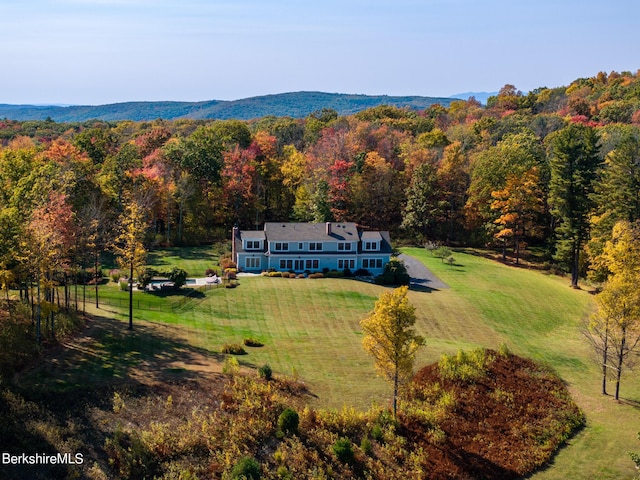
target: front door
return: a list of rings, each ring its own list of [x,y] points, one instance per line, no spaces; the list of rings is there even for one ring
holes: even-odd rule
[[[294,263],[294,270],[296,271],[300,271],[304,270],[304,260],[295,260]]]

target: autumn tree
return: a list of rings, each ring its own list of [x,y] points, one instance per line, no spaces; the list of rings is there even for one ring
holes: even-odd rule
[[[509,175],[503,189],[492,192],[493,201],[490,205],[492,209],[497,211],[501,215],[494,221],[499,227],[499,231],[495,234],[496,238],[503,240],[503,246],[506,246],[507,238],[513,242],[517,265],[519,263],[520,251],[524,238],[538,236],[540,232],[538,217],[544,210],[543,195],[537,166],[532,168],[521,175]],[[506,255],[503,247],[503,261]]]
[[[571,286],[577,289],[580,270],[580,256],[589,232],[589,217],[594,206],[592,197],[597,171],[601,163],[598,154],[598,139],[594,129],[580,124],[572,124],[552,135],[550,142],[550,173],[549,202],[552,212],[559,224],[556,229],[557,240],[556,245],[556,258],[566,263],[571,270]]]
[[[71,252],[75,243],[76,228],[73,220],[74,214],[64,194],[57,192],[50,192],[47,203],[34,209],[27,224],[26,234],[22,241],[22,251],[37,288],[37,302],[35,306],[36,328],[36,336],[38,343],[42,337],[41,320],[43,315],[50,326],[51,335],[55,335],[55,325],[54,320],[56,308],[54,302],[56,279],[57,274],[65,279],[65,292],[66,294],[66,276],[64,272],[69,266]],[[65,301],[69,300],[65,293]]]
[[[496,210],[491,208],[493,200],[492,193],[504,189],[509,175],[519,176],[534,167],[539,167],[538,173],[543,179],[545,172],[540,169],[544,155],[539,141],[531,131],[523,131],[518,133],[507,135],[495,145],[481,151],[474,156],[471,165],[471,175],[467,202],[465,206],[465,214],[467,225],[486,233],[488,239],[496,233],[496,220],[499,214]]]
[[[625,364],[640,347],[640,291],[637,286],[640,281],[640,227],[627,222],[619,222],[614,226],[612,239],[605,244],[603,256],[611,273],[601,292],[596,297],[597,310],[592,316],[585,332],[593,347],[602,369],[602,393],[607,395],[606,386],[609,369],[614,372],[616,385],[615,390],[615,399],[619,399],[619,390],[621,377]]]
[[[424,338],[416,334],[413,328],[416,321],[415,308],[407,298],[408,286],[402,286],[390,292],[383,292],[375,304],[374,310],[360,322],[364,333],[363,348],[374,357],[376,370],[393,385],[393,409],[394,419],[397,415],[397,399],[400,385],[411,378],[416,354],[419,348],[425,344]]]
[[[113,249],[118,257],[118,262],[121,268],[129,271],[128,279],[129,299],[129,330],[133,330],[133,281],[134,271],[143,265],[145,260],[146,252],[143,241],[147,227],[145,217],[144,206],[138,201],[132,200],[127,203],[124,212],[120,215],[119,222],[119,233],[113,245]]]
[[[376,152],[368,152],[365,157],[360,173],[354,175],[351,181],[351,187],[353,220],[371,228],[386,229],[396,227],[400,222],[399,214],[401,210],[404,196],[402,179],[399,172],[384,158]]]

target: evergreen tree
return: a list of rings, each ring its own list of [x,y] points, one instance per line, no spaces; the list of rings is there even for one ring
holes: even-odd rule
[[[566,263],[571,270],[571,286],[577,289],[578,285],[581,249],[588,238],[589,230],[589,217],[594,207],[592,195],[597,172],[601,162],[598,155],[598,139],[593,128],[580,124],[572,124],[553,134],[551,139],[550,166],[551,173],[549,197],[551,212],[558,221],[556,249],[556,258]]]

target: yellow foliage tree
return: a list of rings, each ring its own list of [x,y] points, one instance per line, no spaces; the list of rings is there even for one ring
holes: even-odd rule
[[[143,207],[137,201],[132,201],[126,207],[120,218],[120,225],[119,234],[114,242],[113,249],[118,257],[117,261],[121,269],[129,269],[129,330],[133,330],[133,278],[134,270],[144,265],[146,252],[143,241],[147,226]]]
[[[615,377],[615,400],[619,399],[620,380],[625,363],[640,347],[640,291],[637,286],[640,281],[640,228],[627,222],[619,222],[613,227],[612,240],[606,243],[602,256],[608,269],[612,274],[604,285],[602,292],[596,298],[597,309],[591,317],[586,332],[587,338],[591,341],[602,368],[602,393],[606,395],[607,370],[613,370]]]
[[[519,264],[520,250],[524,236],[535,236],[539,235],[537,218],[544,211],[543,196],[537,167],[533,167],[520,175],[508,175],[504,189],[494,191],[490,194],[494,200],[491,204],[491,209],[498,211],[501,215],[494,221],[500,228],[495,238],[503,240],[503,261],[506,256],[505,248],[507,237],[513,240],[516,263]]]
[[[382,293],[376,303],[373,311],[368,314],[360,323],[364,333],[363,348],[374,357],[376,370],[382,376],[393,384],[393,413],[395,418],[397,414],[397,402],[399,385],[411,378],[416,354],[419,348],[425,344],[424,338],[416,334],[413,328],[416,320],[415,308],[407,298],[408,286],[402,286],[391,291]]]

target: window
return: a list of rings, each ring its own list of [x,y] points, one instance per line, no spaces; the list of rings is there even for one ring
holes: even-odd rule
[[[296,259],[294,262],[294,270],[296,271],[300,271],[304,269],[304,260],[302,260]]]
[[[348,268],[350,269],[354,269],[355,267],[355,260],[353,259],[339,259],[338,262],[338,268],[339,270]]]
[[[320,242],[310,242],[309,245],[309,250],[312,251],[322,251],[322,243]]]
[[[302,250],[304,249],[304,245],[303,242],[299,242],[298,245],[298,250]]]
[[[362,265],[364,269],[369,269],[367,268],[375,269],[373,268],[380,269],[382,268],[382,259],[378,258],[379,259],[366,259],[366,258],[362,260]]]
[[[338,250],[341,251],[351,251],[351,243],[344,242],[340,242],[339,244],[338,242]]]
[[[247,257],[245,260],[245,268],[250,269],[259,269],[260,267],[261,262],[260,261],[260,257]]]
[[[305,269],[311,270],[312,269],[318,269],[319,267],[319,260],[315,259],[307,259],[305,262]]]
[[[365,244],[364,250],[366,250],[373,251],[378,250],[378,243],[376,242],[370,242],[366,241]]]
[[[280,269],[283,270],[292,270],[293,268],[293,260],[289,259],[281,259],[279,263],[280,265]]]
[[[261,241],[257,240],[247,240],[246,243],[246,249],[249,250],[256,249],[260,249],[261,247]]]
[[[289,249],[289,244],[286,242],[276,242],[274,246],[274,250],[277,251],[288,251]]]

